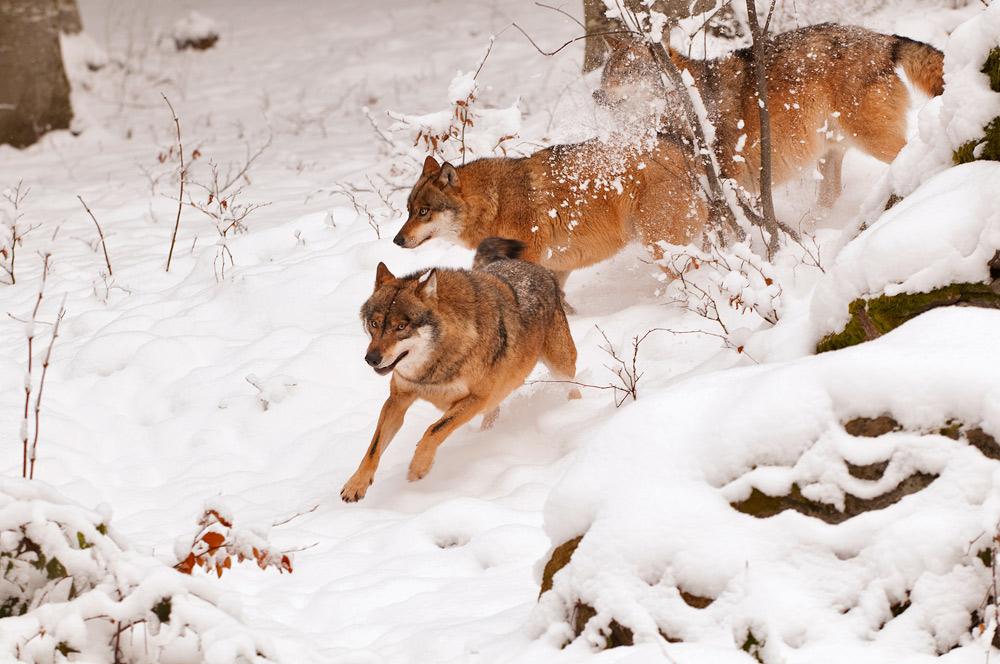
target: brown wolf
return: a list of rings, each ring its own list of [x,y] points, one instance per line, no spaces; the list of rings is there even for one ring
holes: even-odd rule
[[[576,350],[562,305],[557,279],[550,270],[517,258],[524,247],[520,242],[493,237],[483,240],[478,246],[472,270],[433,269],[397,279],[382,262],[378,266],[374,293],[361,308],[361,319],[371,339],[364,359],[380,376],[392,372],[389,397],[383,405],[371,444],[359,467],[340,493],[346,503],[361,500],[372,482],[381,455],[403,423],[404,414],[417,398],[425,399],[444,411],[444,415],[427,429],[417,445],[407,479],[418,480],[429,472],[438,446],[456,429],[480,413],[490,414],[509,393],[519,387],[540,359],[562,379],[575,376]]]
[[[841,191],[840,170],[845,149],[858,148],[886,163],[891,162],[905,143],[909,95],[895,68],[901,68],[914,86],[931,97],[943,92],[942,53],[933,47],[901,36],[879,34],[862,28],[823,23],[775,35],[768,46],[765,59],[772,138],[772,181],[779,184],[794,178],[822,158],[819,203],[829,206]],[[759,114],[750,48],[740,49],[718,60],[689,59],[668,46],[667,50],[677,69],[690,71],[716,129],[715,147],[723,174],[751,191],[756,191],[760,156]],[[661,82],[659,69],[647,45],[611,39],[612,52],[602,74],[601,87],[594,96],[599,103],[635,112],[647,109],[668,94]],[[663,121],[672,123],[670,113]]]
[[[407,199],[409,217],[393,240],[397,245],[411,249],[436,236],[471,249],[489,235],[517,239],[525,245],[522,258],[554,270],[562,286],[569,272],[609,258],[634,239],[650,246],[656,260],[662,257],[662,251],[654,243],[661,241],[680,245],[701,237],[708,211],[699,193],[694,161],[679,142],[660,134],[643,145],[624,146],[595,140],[547,148],[523,158],[483,158],[458,167],[426,158],[421,176]]]

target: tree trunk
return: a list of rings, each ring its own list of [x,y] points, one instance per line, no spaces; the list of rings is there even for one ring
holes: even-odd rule
[[[619,19],[610,19],[605,16],[607,9],[604,0],[583,0],[585,29],[588,36],[586,40],[583,70],[584,74],[594,70],[603,65],[608,49],[602,35],[607,33],[626,30],[623,24]],[[656,0],[651,9],[665,15],[674,22],[678,19],[712,10],[715,5],[715,0]],[[623,5],[626,11],[645,12],[649,9],[644,6],[643,0],[624,0]],[[627,35],[622,34],[618,38],[627,39]]]
[[[45,133],[51,130],[68,128],[72,117],[69,83],[64,70],[59,39],[60,27],[60,12],[55,0],[0,0],[0,71],[4,72],[0,79],[0,143],[23,147],[33,144]]]
[[[76,0],[55,0],[59,15],[59,24],[60,30],[63,34],[74,35],[83,31],[82,23],[78,7]]]

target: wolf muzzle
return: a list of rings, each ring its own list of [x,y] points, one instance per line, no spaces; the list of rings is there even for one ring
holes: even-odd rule
[[[380,352],[376,350],[371,350],[366,354],[365,359],[366,363],[373,368],[376,373],[381,376],[388,374],[397,366],[402,359],[408,355],[408,351],[404,351],[393,361],[389,365],[383,366],[384,358]]]

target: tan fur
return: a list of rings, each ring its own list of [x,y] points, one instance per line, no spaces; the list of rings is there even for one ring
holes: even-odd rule
[[[543,267],[514,258],[522,247],[520,243],[489,237],[480,244],[472,270],[435,269],[397,279],[382,263],[378,268],[374,293],[361,309],[362,320],[371,339],[365,360],[381,375],[392,371],[389,396],[383,406],[372,441],[360,465],[340,493],[346,503],[362,499],[373,480],[381,455],[401,426],[407,409],[419,398],[429,401],[445,414],[425,432],[418,444],[407,475],[410,482],[424,477],[431,468],[437,448],[452,432],[481,412],[495,420],[495,409],[510,392],[519,387],[540,359],[561,379],[575,376],[576,351],[562,305],[555,275]]]
[[[691,159],[677,142],[660,135],[646,150],[619,146],[593,140],[577,144],[547,148],[524,158],[483,158],[458,167],[426,158],[422,175],[408,197],[409,217],[393,241],[409,249],[437,236],[471,249],[487,236],[514,238],[526,244],[523,258],[556,271],[562,284],[569,272],[609,258],[634,239],[651,247],[655,259],[663,257],[656,241],[682,245],[701,235],[708,212],[700,197]]]
[[[820,24],[776,35],[768,48],[766,67],[772,138],[772,179],[775,184],[791,180],[822,158],[820,203],[831,204],[840,192],[840,166],[845,149],[858,148],[887,163],[893,160],[906,141],[906,113],[910,97],[895,68],[899,66],[918,89],[931,96],[942,93],[942,54],[931,46],[905,38],[881,34],[857,27]],[[715,146],[723,175],[736,179],[741,186],[756,192],[760,157],[759,111],[749,49],[741,49],[721,59],[704,61],[688,58],[668,47],[671,58],[680,70],[689,70],[717,129]],[[597,100],[612,105],[625,101],[647,107],[651,99],[667,95],[650,51],[644,44],[611,41],[613,51],[603,73]]]

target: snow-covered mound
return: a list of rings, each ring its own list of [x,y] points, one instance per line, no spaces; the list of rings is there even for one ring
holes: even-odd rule
[[[985,161],[966,164],[949,169],[933,177],[889,210],[872,226],[845,247],[817,286],[811,303],[811,315],[814,339],[840,331],[850,317],[848,307],[856,298],[903,293],[924,293],[953,283],[977,283],[990,280],[988,264],[1000,247],[1000,207],[997,203],[997,184],[1000,180],[1000,162]]]
[[[610,634],[629,630],[636,643],[681,640],[698,662],[716,650],[744,649],[767,662],[903,662],[961,647],[984,657],[991,633],[977,640],[971,620],[989,594],[990,570],[976,553],[990,549],[1000,515],[1000,464],[995,440],[1000,434],[1000,348],[996,343],[1000,311],[963,308],[932,311],[869,344],[783,364],[730,370],[689,380],[623,410],[597,431],[546,505],[545,528],[556,546],[583,535],[567,566],[558,571],[533,616],[534,627],[555,645],[574,639],[574,621],[584,636],[569,647],[584,650],[605,644]],[[888,433],[854,431],[864,419],[891,416]],[[580,626],[579,615],[596,616]]]
[[[0,609],[4,629],[0,630],[0,651],[23,662],[84,661],[201,661],[221,664],[263,662],[272,649],[267,639],[245,627],[239,620],[237,607],[202,579],[184,575],[155,558],[135,550],[108,528],[109,514],[85,509],[37,482],[0,478]]]

